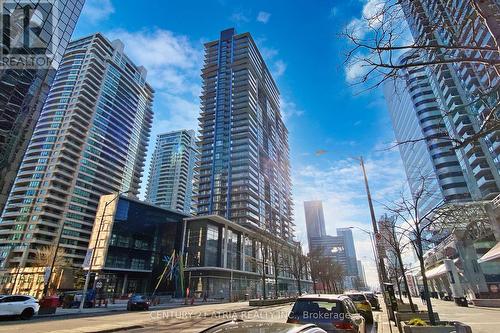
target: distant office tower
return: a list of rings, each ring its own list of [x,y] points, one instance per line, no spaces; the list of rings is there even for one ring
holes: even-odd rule
[[[415,68],[407,71],[406,76],[387,81],[384,87],[384,92],[392,122],[396,140],[400,142],[408,142],[398,145],[406,174],[411,193],[418,193],[423,181],[427,193],[418,201],[420,213],[424,214],[443,201],[469,200],[471,196],[467,183],[472,184],[473,178],[467,181],[468,174],[463,172],[457,155],[453,149],[453,144],[448,136],[442,136],[446,130],[438,101],[424,68]],[[409,55],[403,55],[399,61],[403,62]]]
[[[283,239],[292,240],[293,234],[291,188],[289,157],[288,132],[281,117],[279,91],[265,63],[249,33],[236,34],[234,29],[228,29],[221,32],[220,39],[205,44],[205,63],[202,71],[203,85],[201,100],[200,131],[201,135],[199,145],[201,152],[199,175],[198,215],[219,215],[238,223],[257,227],[268,231]]]
[[[193,192],[193,184],[197,154],[195,139],[195,132],[192,130],[182,130],[161,134],[157,136],[155,149],[152,158],[146,196],[147,201],[155,205],[165,208],[170,208],[188,214],[194,211]]]
[[[16,178],[0,222],[0,267],[28,266],[32,264],[37,247],[59,244],[74,265],[82,264],[88,245],[100,196],[114,192],[130,191],[129,195],[136,196],[138,193],[153,114],[152,110],[153,90],[146,81],[146,70],[133,64],[124,53],[124,44],[118,40],[111,42],[99,33],[71,42],[66,51]]]
[[[3,29],[2,55],[19,52],[25,56],[32,55],[40,51],[33,49],[26,45],[18,46],[19,40],[39,38],[44,43],[49,44],[42,54],[51,56],[50,60],[43,67],[18,69],[7,66],[2,59],[0,70],[0,212],[2,211],[15,178],[18,169],[54,77],[81,11],[84,0],[27,1],[17,0],[2,1]],[[29,28],[18,30],[16,35],[14,25],[19,22],[10,18],[15,14],[21,14],[20,19],[29,18]],[[23,11],[22,7],[37,8],[36,17],[34,10]],[[10,36],[7,35],[6,27],[10,28]],[[11,44],[7,45],[6,40]]]
[[[304,204],[306,227],[307,235],[308,239],[309,249],[311,252],[311,239],[317,237],[321,237],[326,236],[326,232],[322,202],[323,201],[305,201]]]
[[[498,87],[500,79],[494,66],[486,66],[480,62],[463,61],[457,63],[426,67],[425,72],[442,114],[442,122],[452,137],[466,137],[478,132],[483,122],[497,106],[500,99],[500,91],[491,87]],[[429,44],[471,45],[470,49],[455,51],[440,49],[435,52],[449,52],[443,58],[458,56],[471,57],[477,53],[474,47],[490,46],[496,50],[498,42],[483,23],[483,19],[477,14],[472,1],[453,1],[445,2],[437,0],[406,0],[401,3],[413,37]],[[500,130],[497,129],[475,142],[470,143],[454,151],[464,173],[468,188],[472,199],[491,199],[500,193]],[[500,9],[498,0],[474,1],[485,12],[499,13]],[[498,51],[480,53],[480,58],[499,62]],[[450,152],[444,149],[439,153],[448,156]],[[487,98],[482,98],[482,92],[489,92]],[[420,103],[427,103],[428,99],[420,98]],[[498,120],[498,110],[492,116]]]
[[[353,238],[352,229],[348,228],[336,228],[337,235],[343,237],[344,239],[346,255],[348,264],[346,274],[350,276],[358,276],[357,264],[357,260],[354,242]]]
[[[367,287],[368,285],[367,286],[366,276],[363,264],[362,263],[360,260],[357,260],[357,263],[358,275],[361,287]]]

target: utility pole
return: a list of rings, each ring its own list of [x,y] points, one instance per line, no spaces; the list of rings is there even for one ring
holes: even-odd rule
[[[363,174],[364,180],[370,212],[376,249],[374,255],[378,257],[378,263],[380,275],[380,284],[382,288],[381,292],[383,293],[387,311],[390,319],[394,319],[394,312],[391,306],[389,305],[390,301],[389,296],[387,296],[384,287],[384,282],[388,281],[385,267],[383,257],[380,252],[379,242],[377,238],[378,234],[378,229],[369,186],[365,168],[363,159],[361,156],[359,159]],[[392,333],[392,329],[391,325],[389,325],[391,333]]]
[[[105,202],[97,231],[94,247],[92,251],[90,259],[88,272],[86,276],[83,292],[82,299],[79,308],[79,312],[82,312],[85,304],[87,292],[93,265],[94,257],[97,247],[104,219],[107,207],[114,201],[120,197],[120,195],[127,194],[130,190],[123,192],[118,192],[112,200],[108,202]]]
[[[370,191],[367,177],[363,159],[361,156],[359,159],[363,174],[365,186],[370,212],[372,224],[374,236],[375,236],[375,244],[377,252],[378,258],[378,263],[380,270],[380,274],[382,279],[381,283],[387,282],[387,275],[384,264],[383,260],[383,256],[380,255],[380,248],[378,242],[377,236],[378,234],[378,230],[377,223],[374,210]]]

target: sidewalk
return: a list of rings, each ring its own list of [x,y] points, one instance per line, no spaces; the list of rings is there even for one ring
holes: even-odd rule
[[[127,311],[126,309],[127,305],[127,301],[120,301],[114,304],[108,303],[108,307],[100,306],[102,307],[86,308],[82,309],[81,313],[78,308],[57,308],[56,313],[52,314],[36,315],[34,319],[38,318],[59,317],[64,316],[71,317],[90,316],[106,314],[106,313],[121,312]],[[154,306],[150,306],[150,310],[154,311],[180,307],[194,306],[211,304],[228,303],[226,302],[221,302],[220,300],[210,299],[206,302],[202,302],[202,300],[197,301],[192,305],[190,303],[188,299],[188,305],[184,305],[185,299],[173,299],[169,302],[160,304]]]
[[[470,305],[467,307],[460,307],[451,301],[445,301],[438,299],[431,299],[433,310],[439,314],[440,320],[447,321],[458,321],[471,326],[473,333],[490,333],[498,331],[498,327],[500,327],[500,308],[480,307]],[[392,328],[392,333],[399,333],[397,328],[391,321],[389,325],[389,322],[386,311],[385,305],[381,298],[381,304],[383,304],[382,312],[380,312],[378,319],[378,324],[377,333],[390,333]],[[420,298],[414,297],[413,301],[419,306],[419,310],[422,310],[426,311],[426,307],[422,303]],[[407,298],[402,298],[407,305],[409,303]]]

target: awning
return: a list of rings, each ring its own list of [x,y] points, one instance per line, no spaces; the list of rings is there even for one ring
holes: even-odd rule
[[[447,271],[447,270],[444,263],[441,264],[429,270],[426,270],[426,274],[425,274],[428,279],[431,278],[437,277],[446,273]],[[453,260],[453,263],[456,263],[458,260],[458,258],[457,258]]]
[[[442,264],[441,264],[436,267],[426,271],[426,274],[425,274],[428,279],[431,278],[439,276],[446,273],[446,268],[444,263]]]
[[[483,263],[489,261],[495,260],[496,259],[500,259],[500,242],[499,242],[485,254],[479,259],[478,258],[478,263]]]

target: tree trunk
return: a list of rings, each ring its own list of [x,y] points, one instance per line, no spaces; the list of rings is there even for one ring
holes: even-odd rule
[[[404,266],[402,260],[401,253],[400,251],[396,251],[401,272],[402,273],[404,286],[407,293],[410,306],[413,313],[415,312],[413,303],[406,276]]]
[[[400,281],[397,276],[395,278],[398,289],[398,294],[401,302],[403,303],[401,288]]]
[[[435,325],[436,323],[435,319],[431,302],[431,299],[429,291],[427,277],[426,279],[425,272],[425,267],[423,255],[422,241],[420,237],[417,236],[417,245],[419,252],[418,250],[417,256],[419,260],[420,268],[420,270],[422,277],[424,288],[424,296],[426,301],[427,309],[429,315],[430,323],[431,325]]]

